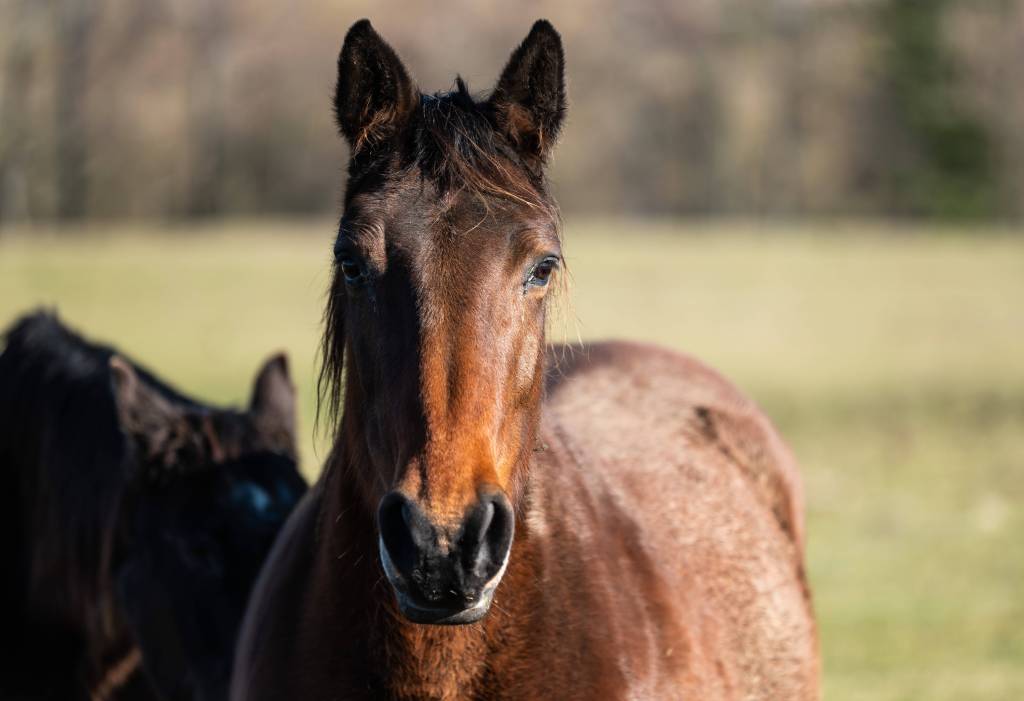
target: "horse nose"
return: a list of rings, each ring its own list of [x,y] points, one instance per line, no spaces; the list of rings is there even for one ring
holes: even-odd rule
[[[469,507],[460,523],[443,527],[433,522],[419,505],[400,492],[391,492],[382,499],[378,513],[381,556],[385,572],[395,590],[403,612],[413,618],[423,619],[427,609],[442,614],[482,607],[484,613],[507,562],[514,531],[514,517],[512,507],[504,493],[497,489],[484,489],[479,493],[477,501]]]
[[[506,564],[511,544],[514,527],[513,511],[505,494],[500,491],[491,491],[482,495],[477,503],[470,511],[463,524],[457,544],[463,570],[471,575],[482,586],[502,573]]]
[[[382,499],[378,511],[378,518],[382,555],[386,555],[385,568],[392,570],[407,582],[413,581],[413,575],[420,565],[421,555],[436,546],[437,539],[432,525],[415,503],[399,492],[391,492]],[[393,572],[388,572],[388,577],[392,576]]]

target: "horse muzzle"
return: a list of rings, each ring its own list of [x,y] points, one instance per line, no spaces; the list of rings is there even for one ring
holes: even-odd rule
[[[514,529],[514,517],[511,505],[502,490],[485,490],[455,528],[443,528],[435,524],[417,504],[400,492],[391,492],[382,499],[378,512],[380,558],[384,571],[395,593],[400,612],[411,622],[426,624],[466,624],[478,621],[488,612],[496,589],[507,567]]]

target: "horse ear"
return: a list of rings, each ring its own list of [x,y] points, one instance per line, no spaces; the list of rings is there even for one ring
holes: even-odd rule
[[[188,441],[189,428],[184,410],[171,402],[139,378],[135,368],[126,360],[118,355],[112,355],[109,361],[113,393],[122,431],[137,442],[143,449],[145,459],[148,463],[169,467],[176,462],[180,451]]]
[[[257,428],[264,437],[276,449],[289,454],[293,454],[296,435],[296,392],[289,374],[287,357],[281,352],[267,360],[257,375],[254,385],[250,409]]]
[[[566,112],[566,97],[564,73],[564,53],[560,35],[547,20],[539,20],[533,26],[527,37],[512,54],[489,100],[499,130],[507,136],[523,155],[541,162],[549,155],[557,139]]]
[[[355,23],[346,34],[338,60],[338,73],[334,101],[334,110],[339,128],[355,154],[365,145],[386,141],[400,129],[419,101],[419,94],[397,54],[376,32],[368,20],[364,19]]]

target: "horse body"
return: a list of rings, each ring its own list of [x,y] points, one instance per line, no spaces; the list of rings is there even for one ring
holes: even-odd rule
[[[817,699],[816,629],[803,570],[802,496],[794,461],[765,417],[725,380],[690,358],[643,346],[601,343],[553,363],[566,349],[545,352],[546,299],[562,259],[557,212],[544,181],[544,168],[566,111],[561,39],[548,22],[538,22],[514,52],[488,99],[476,100],[460,79],[450,94],[420,95],[394,51],[363,20],[350,29],[341,50],[334,110],[352,153],[325,320],[321,398],[336,426],[335,444],[319,482],[288,523],[263,570],[243,625],[232,685],[233,701],[290,698],[377,699]]]
[[[4,510],[0,535],[9,564],[0,580],[6,654],[0,665],[0,697],[18,699],[208,699],[226,696],[235,639],[251,586],[279,528],[306,487],[296,469],[292,441],[294,400],[283,357],[270,360],[257,379],[253,404],[246,413],[210,407],[185,397],[109,348],[83,340],[48,313],[35,313],[18,320],[5,334],[6,346],[0,354],[0,467],[12,497]]]
[[[249,612],[250,632],[242,640],[238,668],[251,671],[233,698],[558,699],[812,699],[817,695],[816,633],[802,563],[800,484],[790,453],[755,406],[713,371],[682,355],[639,345],[612,343],[576,348],[568,361],[562,348],[549,352],[548,393],[541,415],[540,440],[521,505],[510,562],[488,618],[465,627],[428,627],[402,620],[380,571],[373,517],[341,482],[360,466],[331,461],[327,474],[293,516],[270,558]],[[272,640],[276,651],[270,660],[260,650]]]

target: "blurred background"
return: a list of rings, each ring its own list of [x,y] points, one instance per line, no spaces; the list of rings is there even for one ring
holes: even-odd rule
[[[6,222],[121,217],[172,219],[218,215],[333,212],[341,150],[328,109],[338,45],[350,18],[366,16],[396,45],[428,92],[448,88],[459,71],[476,90],[488,90],[509,51],[538,15],[555,20],[569,47],[571,121],[552,171],[561,203],[568,213],[670,215],[836,215],[965,218],[1019,218],[1024,212],[1024,88],[1017,71],[1024,60],[1024,3],[1014,0],[662,0],[634,3],[595,0],[573,3],[452,0],[444,3],[233,0],[5,0],[0,6],[0,134],[0,219]]]
[[[50,306],[87,335],[116,344],[171,382],[208,400],[242,404],[261,358],[278,349],[288,350],[301,395],[304,472],[315,478],[327,446],[313,426],[315,353],[347,155],[329,113],[336,58],[346,27],[365,15],[397,49],[425,92],[448,89],[457,73],[484,93],[536,17],[549,17],[566,42],[571,109],[550,175],[563,210],[572,290],[552,328],[553,336],[642,338],[692,352],[724,371],[763,405],[798,453],[807,485],[809,564],[821,628],[827,699],[1019,699],[1024,697],[1024,80],[1024,0],[723,0],[433,3],[229,0],[1,0],[0,5],[0,326],[35,306]]]

